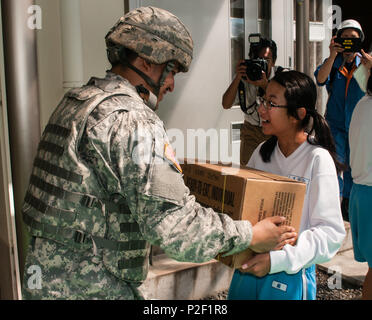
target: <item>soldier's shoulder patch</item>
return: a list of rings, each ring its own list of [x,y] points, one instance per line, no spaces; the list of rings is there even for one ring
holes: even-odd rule
[[[167,143],[164,146],[164,155],[167,160],[170,161],[173,166],[182,174],[182,169],[177,159],[174,151],[171,145]]]

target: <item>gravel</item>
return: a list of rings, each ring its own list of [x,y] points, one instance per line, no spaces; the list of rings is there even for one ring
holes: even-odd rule
[[[329,288],[328,280],[333,281],[329,278],[333,275],[328,274],[321,270],[316,269],[317,283],[317,300],[357,300],[361,299],[362,293],[362,287],[353,285],[343,280],[341,289],[333,289]],[[228,291],[224,291],[218,293],[214,295],[203,299],[204,300],[226,300]]]
[[[328,279],[332,276],[321,270],[317,270],[317,300],[357,300],[361,299],[362,293],[362,287],[360,286],[353,285],[349,283],[344,280],[342,282],[342,289],[330,289],[328,285]]]

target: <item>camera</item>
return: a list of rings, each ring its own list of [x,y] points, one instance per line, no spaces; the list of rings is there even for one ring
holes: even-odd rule
[[[249,55],[250,59],[245,60],[244,63],[247,68],[246,74],[248,79],[252,81],[256,81],[262,79],[262,74],[263,70],[267,75],[268,69],[268,64],[266,60],[258,57],[261,49],[266,46],[270,47],[271,43],[261,37],[261,34],[257,33],[249,34],[250,50]]]
[[[342,48],[346,49],[343,51],[345,52],[359,52],[362,48],[362,42],[360,38],[343,38],[337,37],[336,39],[335,37],[335,42],[341,44]]]
[[[268,64],[266,60],[261,58],[256,58],[258,59],[253,59],[245,60],[244,63],[246,66],[246,74],[248,78],[252,81],[256,81],[262,79],[262,72],[265,72],[267,75],[268,69]]]

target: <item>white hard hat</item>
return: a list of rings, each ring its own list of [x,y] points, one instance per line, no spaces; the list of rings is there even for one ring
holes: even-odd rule
[[[348,29],[354,29],[358,31],[362,42],[363,42],[365,37],[361,26],[359,22],[355,20],[351,19],[349,19],[344,21],[339,25],[337,33],[337,37],[340,37],[343,30]]]

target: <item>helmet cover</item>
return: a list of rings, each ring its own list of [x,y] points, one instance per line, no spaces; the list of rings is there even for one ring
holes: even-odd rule
[[[114,47],[125,47],[135,52],[142,58],[154,64],[162,64],[171,61],[177,61],[180,67],[180,71],[187,72],[192,61],[193,49],[193,41],[189,32],[183,23],[174,15],[163,9],[152,7],[142,7],[131,11],[122,17],[118,21],[105,37],[108,51]],[[119,59],[109,53],[109,59],[111,63],[118,62]]]

